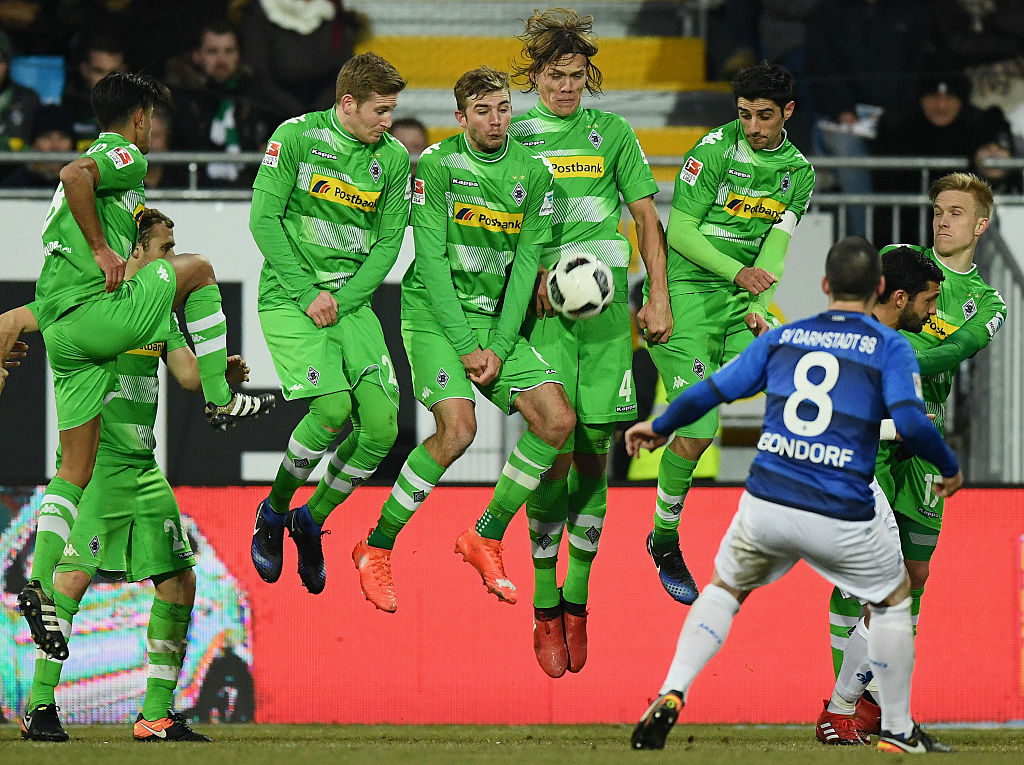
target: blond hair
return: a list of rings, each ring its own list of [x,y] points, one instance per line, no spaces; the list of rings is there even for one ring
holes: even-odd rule
[[[470,98],[478,98],[491,93],[501,91],[510,92],[510,82],[508,73],[494,69],[485,65],[465,73],[459,78],[454,87],[454,92],[457,108],[461,112],[465,112],[467,103]]]
[[[536,11],[525,23],[525,31],[516,37],[524,44],[520,55],[523,60],[515,62],[512,71],[517,80],[525,80],[529,85],[523,92],[536,90],[535,77],[548,65],[555,64],[565,58],[579,54],[585,56],[587,72],[586,88],[592,96],[600,93],[603,80],[602,72],[593,64],[592,59],[599,50],[592,38],[593,16],[581,16],[576,10],[565,8],[553,8],[542,12]]]
[[[374,94],[385,96],[395,95],[403,90],[407,84],[395,67],[382,57],[372,52],[367,52],[352,57],[340,69],[336,83],[336,103],[340,103],[345,94],[351,95],[358,105],[370,100]]]
[[[978,215],[983,218],[991,218],[994,206],[993,193],[989,184],[977,175],[967,172],[954,172],[941,177],[931,184],[928,192],[930,201],[934,203],[938,195],[945,191],[953,191],[966,192],[973,197]]]

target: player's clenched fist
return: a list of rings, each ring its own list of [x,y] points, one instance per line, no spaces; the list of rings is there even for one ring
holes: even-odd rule
[[[754,295],[758,295],[766,290],[779,280],[774,275],[762,268],[756,267],[742,267],[733,280],[736,284]]]

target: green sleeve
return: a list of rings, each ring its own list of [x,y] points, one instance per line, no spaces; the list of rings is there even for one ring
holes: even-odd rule
[[[668,227],[666,234],[669,247],[682,255],[692,262],[708,271],[732,282],[743,266],[737,261],[716,249],[698,229],[700,219],[673,206],[670,215]]]
[[[356,272],[334,295],[337,300],[339,317],[350,313],[363,305],[369,304],[371,297],[390,271],[397,259],[404,235],[405,228],[383,232],[364,261],[358,268]]]
[[[298,172],[302,139],[301,131],[303,130],[306,114],[286,121],[276,129],[269,140],[253,185],[254,189],[262,190],[287,200],[294,190]]]
[[[464,311],[455,292],[450,266],[447,256],[444,231],[424,226],[415,226],[414,231],[416,274],[425,286],[434,316],[444,331],[447,338],[459,355],[465,355],[477,349],[479,344],[467,321]]]
[[[96,142],[89,150],[86,155],[95,162],[101,178],[95,190],[135,189],[142,183],[148,168],[147,160],[135,146],[119,146],[109,147],[106,143]]]
[[[816,182],[816,176],[813,167],[809,164],[801,170],[793,180],[794,186],[794,194],[787,208],[795,214],[801,220],[807,210]]]
[[[758,295],[750,297],[750,310],[767,317],[773,297],[781,281],[784,269],[784,261],[791,238],[789,233],[777,226],[773,226],[769,232],[761,249],[752,266],[762,268],[775,276],[777,281],[766,290]]]
[[[964,326],[933,348],[917,351],[916,354],[922,375],[932,375],[954,370],[965,360],[971,357],[982,348],[983,344],[975,333],[965,332]]]
[[[167,354],[184,347],[188,347],[185,339],[180,329],[176,314],[170,313],[170,321],[166,346]]]
[[[627,205],[639,199],[657,194],[658,187],[645,154],[631,126],[622,118],[617,116],[623,135],[623,143],[615,162],[616,185],[624,201]]]
[[[250,216],[249,228],[258,247],[289,297],[295,301],[304,312],[318,295],[320,291],[315,285],[312,276],[305,271],[293,252],[292,246],[283,226],[287,200],[259,188],[254,188]]]

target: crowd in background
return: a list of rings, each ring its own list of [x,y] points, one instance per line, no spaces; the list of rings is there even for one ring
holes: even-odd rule
[[[366,24],[335,0],[177,0],[172,4],[135,0],[0,0],[0,149],[54,151],[85,148],[98,133],[87,98],[93,84],[110,71],[124,69],[154,73],[172,86],[175,112],[157,114],[152,151],[259,151],[280,120],[334,103],[334,78]],[[983,159],[1015,156],[1024,149],[1024,5],[1012,0],[709,0],[708,76],[726,80],[732,72],[763,57],[792,69],[800,89],[797,113],[789,125],[791,139],[806,153],[839,156],[963,156],[990,181],[997,193],[1022,192],[1021,172],[980,168]],[[850,169],[834,173],[834,189],[857,194],[919,191],[920,173]],[[0,165],[0,185],[21,187],[53,186],[59,166],[49,162],[22,166]],[[199,187],[248,187],[256,169],[227,161],[202,167]],[[43,76],[47,91],[60,79],[59,102],[42,105],[40,94],[12,79],[12,61],[32,76]],[[182,187],[188,183],[185,165],[152,165],[148,187]],[[863,210],[853,209],[849,223],[852,231],[863,231]],[[423,126],[411,125],[415,142],[426,141]],[[916,231],[916,218],[907,219],[907,231]],[[935,178],[953,168],[935,168]]]

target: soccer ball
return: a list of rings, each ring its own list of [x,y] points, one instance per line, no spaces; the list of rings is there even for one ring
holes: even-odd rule
[[[613,299],[615,286],[612,273],[608,266],[589,253],[565,254],[549,273],[547,283],[549,300],[557,312],[570,319],[587,319],[596,316],[606,309]]]

